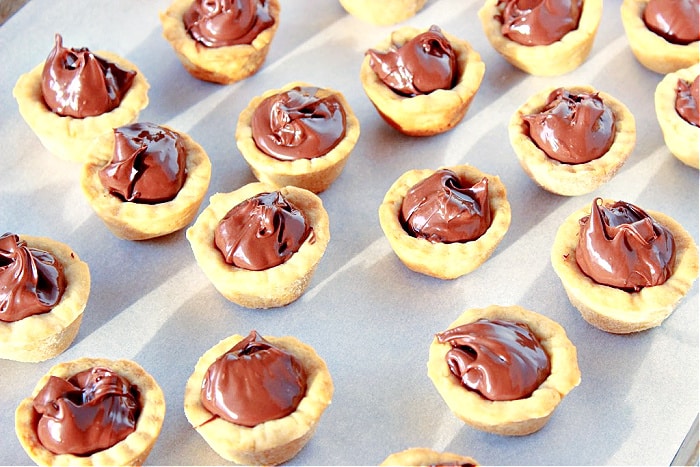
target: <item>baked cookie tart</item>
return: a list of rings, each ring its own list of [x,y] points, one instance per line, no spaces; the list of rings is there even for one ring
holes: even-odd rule
[[[527,435],[538,431],[546,424],[561,401],[581,381],[576,348],[569,340],[563,327],[550,318],[518,306],[492,306],[467,310],[443,332],[436,334],[429,348],[428,375],[447,405],[457,417],[476,429],[502,435],[516,436]],[[523,388],[534,388],[529,394],[513,399],[513,395],[528,391]],[[453,366],[464,373],[461,379],[451,370]],[[534,363],[549,362],[542,370]],[[516,353],[510,357],[498,358],[504,353]],[[529,362],[527,369],[521,366],[524,361]]]
[[[85,197],[95,212],[115,236],[128,240],[145,240],[165,235],[182,229],[194,219],[208,189],[211,175],[211,163],[205,150],[186,133],[177,131],[167,126],[148,123],[139,123],[117,128],[100,137],[93,146],[89,160],[84,164],[81,179],[81,187]]]
[[[247,336],[234,335],[224,339],[204,353],[197,363],[185,387],[184,410],[188,421],[218,455],[227,460],[245,465],[276,465],[290,460],[307,444],[314,434],[321,416],[331,401],[334,390],[332,379],[325,362],[312,347],[291,336],[276,337],[270,336],[261,337],[254,331]],[[227,375],[242,375],[238,381],[226,380]],[[288,388],[285,395],[273,390],[277,388]],[[265,380],[275,377],[277,382],[265,385]],[[273,410],[268,403],[268,399],[277,401]],[[211,392],[218,392],[216,401],[209,397]],[[276,371],[264,371],[265,366],[272,366]],[[246,359],[239,358],[242,352],[247,352]]]
[[[462,165],[433,170],[425,169],[407,171],[394,182],[387,192],[379,209],[379,220],[383,231],[396,255],[410,270],[441,279],[454,279],[475,270],[490,257],[509,229],[511,218],[511,210],[506,190],[499,177],[486,174],[472,166]],[[433,202],[427,203],[415,211],[417,215],[435,220],[435,232],[425,230],[421,234],[410,233],[402,213],[404,201],[412,190],[422,183],[428,190]],[[472,233],[467,237],[460,234],[458,230],[468,230]],[[454,224],[456,238],[449,232]],[[455,219],[452,221],[438,222],[438,219]],[[414,216],[418,225],[425,222]],[[462,204],[452,204],[461,197]],[[422,193],[417,192],[416,198],[422,198]],[[441,203],[441,197],[451,201]],[[464,225],[459,229],[456,223],[462,224],[464,220]],[[473,238],[470,240],[459,240],[459,238]],[[471,204],[478,205],[476,209]]]
[[[6,234],[0,237],[3,252],[0,258],[0,280],[3,285],[0,306],[0,358],[24,362],[39,362],[55,357],[67,349],[77,336],[90,292],[90,273],[88,265],[67,245],[47,237]],[[62,270],[56,283],[51,279],[58,270]],[[60,291],[61,283],[64,287],[60,295],[55,295],[57,286]],[[21,305],[21,310],[12,304]],[[21,271],[27,267],[32,271]],[[5,275],[13,276],[12,280]],[[56,261],[61,267],[55,266]]]
[[[567,32],[557,40],[548,44],[530,45],[524,45],[504,35],[503,30],[501,0],[486,0],[478,13],[484,33],[494,49],[507,61],[517,68],[532,75],[543,76],[555,76],[565,74],[578,68],[587,58],[591,50],[602,16],[603,0],[582,0],[579,19],[576,27]]]
[[[53,366],[38,382],[31,395],[20,402],[15,414],[15,430],[20,443],[32,460],[39,465],[104,466],[140,466],[144,464],[161,431],[166,409],[164,395],[156,380],[134,361],[84,357]],[[76,418],[93,423],[87,427],[76,423]],[[89,401],[88,393],[92,388],[94,393]],[[82,399],[77,402],[78,394]],[[105,430],[112,431],[106,435]]]
[[[376,25],[392,25],[406,20],[416,15],[422,9],[427,0],[386,0],[382,2],[378,2],[373,0],[339,0],[342,7],[350,14],[366,22]]]
[[[237,147],[258,180],[274,187],[295,186],[317,193],[325,191],[341,173],[360,136],[360,123],[342,92],[329,88],[320,88],[301,81],[289,82],[280,89],[269,90],[253,98],[239,116],[235,136]]]
[[[278,189],[255,181],[229,193],[217,193],[212,196],[209,203],[186,233],[198,265],[220,293],[230,301],[248,308],[269,308],[287,305],[301,296],[306,289],[324,253],[330,239],[329,218],[320,198],[308,190],[291,186]],[[242,250],[235,249],[226,238],[245,238],[237,243]],[[222,249],[218,246],[217,238],[220,234]]]
[[[698,249],[689,233],[674,219],[658,211],[644,210],[628,203],[596,198],[593,203],[576,211],[567,217],[557,231],[551,251],[551,263],[560,279],[569,299],[589,324],[609,333],[623,334],[641,331],[661,325],[687,293],[698,276]],[[623,244],[630,245],[626,254],[633,258],[634,247],[668,260],[665,265],[640,256],[636,264],[632,262],[613,261],[616,257],[623,258],[622,254],[608,251],[601,253],[613,263],[612,273],[597,281],[584,272],[577,259],[580,238],[586,224],[601,229],[599,218],[607,225],[619,223],[605,220],[605,216],[611,216],[617,212],[627,217],[621,229],[606,229],[608,240],[612,246]],[[667,245],[669,235],[675,243],[675,258],[668,253],[673,249]],[[654,265],[647,273],[641,270],[645,262]],[[591,216],[593,205],[603,214]],[[624,274],[618,273],[623,267],[630,272]],[[600,238],[592,234],[586,233],[584,237]],[[656,244],[660,245],[661,251],[654,250]],[[648,230],[653,226],[653,237]],[[624,235],[630,236],[624,240],[619,237]],[[615,285],[604,285],[603,280]],[[658,284],[649,286],[642,283]]]
[[[599,91],[588,85],[581,85],[562,88],[553,87],[545,89],[529,98],[511,117],[508,127],[510,143],[523,169],[530,178],[542,188],[553,193],[565,196],[575,196],[588,193],[593,191],[613,178],[629,157],[636,145],[636,124],[634,116],[624,104],[607,93]],[[562,126],[564,130],[562,134],[565,143],[552,145],[563,149],[574,148],[579,138],[591,138],[591,143],[596,144],[600,149],[601,155],[585,162],[573,162],[572,156],[563,162],[552,157],[546,152],[549,148],[538,145],[531,135],[531,125],[526,119],[542,115],[545,125],[550,117],[547,113],[551,111],[550,104],[554,95],[569,94],[568,100],[570,105],[585,96],[587,100],[600,99],[604,107],[597,111],[604,112],[606,108],[610,111],[607,117],[602,116],[596,120],[584,120],[572,106],[567,116],[571,124]],[[604,127],[598,124],[606,118],[610,135],[596,135],[597,131],[602,131]],[[607,138],[607,144],[603,145],[592,138]],[[581,153],[588,155],[590,151],[586,148]],[[553,133],[546,133],[550,139]]]
[[[665,144],[673,155],[685,164],[696,169],[700,167],[700,126],[684,118],[677,110],[677,104],[679,97],[679,81],[683,81],[688,89],[684,89],[685,98],[688,103],[687,107],[696,109],[694,113],[697,117],[697,110],[700,106],[700,100],[697,93],[698,81],[700,73],[700,65],[695,65],[667,74],[658,84],[655,91],[655,112],[664,137]]]
[[[460,466],[464,467],[471,466],[475,467],[479,465],[475,460],[469,457],[449,452],[440,452],[427,448],[415,447],[417,448],[411,448],[389,455],[383,462],[378,465],[383,466],[436,466],[440,465],[449,466]]]
[[[370,54],[366,54],[360,68],[360,78],[364,91],[382,118],[391,126],[402,133],[411,136],[430,136],[450,130],[462,120],[481,84],[486,69],[479,53],[466,41],[438,29],[441,36],[433,45],[447,40],[442,49],[453,51],[456,65],[452,71],[454,79],[451,85],[414,95],[409,95],[398,93],[386,84],[372,68]],[[390,36],[369,49],[377,54],[384,54],[398,49],[399,54],[407,44],[414,44],[415,40],[424,34],[432,34],[426,40],[433,41],[436,26],[426,29],[404,26],[392,32]],[[441,59],[432,62],[431,68],[433,72]],[[410,72],[418,76],[420,73],[417,66]],[[397,77],[403,73],[394,73]],[[419,49],[421,44],[415,44]],[[425,50],[431,49],[426,45]],[[426,90],[435,86],[426,87]]]

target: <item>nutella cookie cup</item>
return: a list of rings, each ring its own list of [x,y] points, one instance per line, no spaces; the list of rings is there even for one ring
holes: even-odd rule
[[[392,25],[406,20],[414,16],[424,7],[426,0],[387,0],[380,2],[373,0],[339,0],[342,7],[350,14],[366,22],[376,25]]]
[[[479,465],[475,460],[470,457],[448,452],[440,452],[426,448],[410,448],[403,451],[397,452],[390,455],[379,465],[382,466],[436,466],[440,465],[447,466],[477,467]]]

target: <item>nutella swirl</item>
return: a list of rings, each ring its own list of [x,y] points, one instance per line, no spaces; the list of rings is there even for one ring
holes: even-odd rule
[[[558,41],[569,32],[578,28],[582,7],[583,0],[500,0],[497,7],[501,13],[498,19],[502,24],[501,31],[504,36],[517,43],[527,46],[548,45]]]
[[[412,236],[425,239],[433,243],[444,243],[465,242],[477,239],[488,229],[491,223],[491,213],[488,195],[488,179],[484,178],[480,181],[470,186],[461,181],[456,173],[448,169],[441,169],[412,187],[405,196],[400,209],[400,221],[406,231]]]
[[[640,208],[627,202],[618,201],[611,205],[604,205],[600,198],[595,198],[591,207],[591,214],[580,219],[580,233],[575,255],[577,264],[585,274],[597,283],[625,290],[638,291],[644,287],[662,285],[673,273],[676,249],[673,234],[665,227],[656,221]]]
[[[273,25],[275,20],[270,14],[267,0],[195,0],[183,16],[183,20],[185,28],[192,38],[204,46],[214,48],[226,46],[249,44],[264,30]]]
[[[201,395],[202,405],[213,414],[232,423],[248,427],[253,427],[264,422],[281,418],[293,413],[305,395],[307,387],[305,370],[299,360],[290,353],[270,343],[254,330],[249,335],[220,357],[208,368],[202,384]]]
[[[34,409],[39,415],[37,429],[38,438],[45,448],[56,454],[71,454],[81,456],[86,456],[111,447],[135,431],[138,417],[141,409],[138,389],[126,379],[107,368],[96,367],[80,372],[67,380],[52,375],[46,384],[35,397],[33,404]]]
[[[423,94],[428,94],[439,89],[450,89],[454,87],[457,81],[459,73],[457,55],[449,41],[438,26],[432,25],[429,30],[416,36],[402,45],[392,44],[390,48],[385,52],[369,49],[366,54],[370,57],[370,66],[377,75],[387,86],[400,95],[410,97]]]
[[[310,159],[328,154],[344,137],[346,132],[346,115],[343,106],[335,95],[323,96],[319,94],[320,89],[315,87],[303,87],[297,86],[287,91],[265,98],[254,111],[251,124],[253,138],[258,148],[270,156],[283,161],[291,161],[299,159]]]
[[[692,125],[700,128],[700,75],[691,83],[679,78],[676,89],[676,95],[675,108],[678,114],[686,121]]]
[[[649,30],[660,36],[670,43],[684,45],[700,40],[700,2],[697,0],[650,0],[644,8],[643,16],[643,20]]]
[[[218,224],[214,236],[215,244],[224,257],[225,262],[239,268],[257,271],[268,269],[286,262],[301,246],[313,234],[313,230],[303,212],[290,203],[279,191],[268,193],[262,193],[243,201],[231,209]]]
[[[551,366],[549,357],[536,337],[526,324],[499,320],[481,319],[475,322],[459,326],[437,334],[437,342],[450,344],[451,348],[447,353],[445,359],[452,374],[458,378],[463,386],[492,401],[504,401],[522,399],[530,396],[550,374]]]
[[[0,321],[7,322],[18,321],[26,317],[51,311],[60,301],[66,287],[66,280],[62,264],[49,252],[27,246],[26,242],[20,239],[18,235],[6,233],[0,237]]]
[[[615,138],[615,117],[611,110],[598,95],[585,92],[575,93],[559,87],[550,94],[541,112],[522,116],[529,129],[529,134],[534,143],[551,158],[566,164],[581,164],[599,158],[609,150]]]
[[[87,48],[71,49],[62,47],[62,37],[56,33],[54,47],[47,58],[43,69],[41,87],[43,98],[47,106],[58,115],[79,118],[101,115],[118,107],[131,86],[136,75],[135,71],[125,70],[116,64],[108,61],[90,52]]]
[[[112,161],[98,171],[99,177],[103,186],[111,194],[124,201],[147,204],[155,204],[169,201],[176,197],[186,180],[186,150],[181,137],[178,133],[151,123],[136,123],[114,129],[115,144]]]

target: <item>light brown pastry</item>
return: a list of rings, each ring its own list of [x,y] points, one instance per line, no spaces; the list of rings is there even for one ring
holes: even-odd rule
[[[339,0],[342,7],[350,14],[366,22],[376,25],[392,25],[406,20],[414,16],[422,9],[427,0],[387,0],[380,2],[373,0]]]
[[[313,230],[312,238],[305,241],[299,250],[288,260],[282,264],[262,271],[255,271],[236,267],[226,263],[222,254],[214,245],[214,232],[220,220],[235,206],[243,201],[261,193],[276,191],[274,187],[256,181],[229,193],[217,193],[210,198],[210,202],[186,233],[198,265],[220,293],[229,300],[242,306],[250,308],[269,308],[287,305],[301,296],[306,289],[324,253],[330,239],[329,218],[320,198],[310,191],[292,186],[280,188],[278,191],[306,215]]]
[[[698,169],[700,165],[700,128],[691,124],[680,116],[675,108],[676,96],[676,88],[679,78],[691,83],[700,73],[700,63],[668,74],[658,84],[655,91],[655,111],[666,145],[672,154],[686,165]]]
[[[205,374],[216,359],[228,351],[245,337],[240,335],[234,335],[224,339],[204,353],[197,363],[192,374],[186,383],[184,398],[184,410],[188,421],[218,455],[227,460],[245,465],[274,465],[283,463],[294,457],[308,442],[314,434],[321,416],[332,400],[334,389],[332,379],[325,362],[312,347],[291,336],[276,337],[264,336],[265,340],[277,347],[292,354],[301,364],[307,376],[307,391],[294,412],[282,418],[271,420],[249,427],[234,424],[214,415],[203,406],[200,395]]]
[[[409,190],[417,183],[432,175],[436,171],[428,169],[406,171],[394,182],[387,192],[379,209],[379,221],[385,235],[399,259],[411,270],[441,279],[453,279],[472,272],[489,258],[505,235],[510,225],[511,217],[511,210],[506,190],[499,177],[483,173],[471,165],[446,167],[454,171],[465,184],[475,184],[485,177],[488,179],[488,198],[491,210],[491,225],[485,233],[475,240],[465,242],[445,243],[433,243],[425,239],[412,236],[405,230],[400,221],[400,213],[403,200]]]
[[[152,204],[127,202],[109,193],[100,180],[99,171],[112,160],[115,144],[115,136],[113,130],[96,140],[89,158],[83,168],[81,178],[81,188],[87,200],[96,213],[115,236],[128,240],[145,240],[165,235],[179,230],[190,224],[195,217],[208,189],[211,176],[211,163],[205,150],[186,133],[177,131],[165,125],[159,125],[164,128],[176,132],[182,139],[186,152],[186,181],[175,198],[170,201]]]
[[[267,56],[269,48],[279,26],[280,18],[280,4],[278,0],[267,0],[270,15],[274,18],[274,24],[260,32],[250,44],[234,45],[219,47],[207,47],[194,40],[186,30],[183,20],[183,16],[194,0],[174,0],[166,10],[160,13],[163,37],[168,41],[186,70],[194,77],[201,80],[222,84],[230,84],[244,79],[256,73],[262,66]]]
[[[662,37],[648,29],[643,19],[643,12],[649,0],[623,0],[620,9],[622,22],[631,50],[638,61],[646,68],[660,74],[667,74],[700,62],[700,42],[696,41],[686,45],[676,44],[667,41]]]
[[[410,448],[405,450],[391,454],[379,465],[382,466],[433,466],[442,465],[469,466],[476,466],[480,465],[475,460],[470,457],[448,452],[440,452],[426,448]]]
[[[252,122],[254,112],[264,99],[290,90],[296,87],[314,87],[306,82],[297,81],[288,83],[279,89],[269,90],[253,98],[239,116],[235,136],[238,149],[259,181],[275,187],[296,186],[317,193],[325,191],[341,173],[359,138],[360,132],[360,124],[351,107],[341,92],[330,88],[319,88],[318,97],[334,96],[341,104],[346,116],[346,127],[345,134],[338,144],[324,155],[310,159],[280,160],[267,154],[258,147],[253,139]]]
[[[484,308],[467,310],[446,329],[451,329],[464,324],[472,323],[483,318],[491,320],[497,319],[526,324],[538,340],[550,359],[551,373],[530,396],[522,399],[499,401],[492,401],[483,397],[478,393],[464,387],[459,379],[452,374],[445,359],[446,354],[451,347],[449,343],[439,343],[436,337],[430,345],[428,365],[428,375],[448,406],[457,417],[476,429],[502,435],[518,436],[531,434],[541,429],[547,422],[563,398],[579,384],[581,375],[578,364],[576,347],[569,340],[563,327],[553,320],[538,313],[516,306],[503,306],[494,305]]]
[[[631,292],[597,283],[585,274],[578,265],[575,256],[580,234],[579,220],[590,214],[591,206],[587,205],[568,216],[557,230],[551,252],[551,263],[560,279],[570,301],[588,323],[606,332],[620,334],[638,332],[658,326],[669,316],[687,293],[698,276],[698,249],[689,233],[671,217],[657,211],[645,210],[651,217],[671,231],[675,239],[676,257],[672,275],[661,285],[643,288],[638,292]],[[613,200],[602,200],[602,204],[612,204]]]
[[[636,141],[636,124],[634,116],[624,104],[607,93],[599,91],[588,85],[565,87],[572,92],[598,93],[605,105],[611,109],[615,119],[615,135],[611,146],[605,154],[598,158],[585,163],[575,164],[566,164],[551,158],[533,142],[529,134],[528,126],[523,120],[523,116],[539,112],[544,106],[549,95],[556,87],[548,88],[530,97],[511,117],[508,127],[510,142],[523,169],[532,180],[545,190],[564,196],[574,196],[590,193],[613,178],[626,161],[634,149]]]
[[[163,392],[155,380],[138,364],[129,360],[112,360],[101,358],[83,358],[55,365],[39,380],[31,395],[20,402],[15,414],[15,430],[20,443],[32,460],[38,464],[47,466],[58,465],[90,466],[94,465],[113,466],[138,466],[143,465],[160,434],[165,414],[166,406]],[[78,456],[70,454],[55,454],[43,446],[38,438],[36,429],[38,416],[32,405],[35,397],[46,384],[51,376],[68,379],[80,372],[95,367],[105,367],[125,378],[133,385],[138,387],[141,410],[137,422],[135,431],[111,447],[86,456]]]
[[[360,77],[364,91],[382,118],[395,129],[409,136],[430,136],[450,130],[462,120],[481,84],[486,69],[479,53],[466,41],[443,31],[442,32],[456,52],[459,70],[459,77],[456,85],[451,89],[439,89],[430,93],[407,97],[399,95],[386,85],[370,67],[370,56],[365,56],[361,66]],[[426,32],[429,28],[419,29],[407,25],[392,32],[390,36],[373,47],[376,51],[386,51],[394,44],[401,46],[421,33]]]
[[[71,345],[78,333],[90,292],[91,280],[89,267],[86,262],[81,261],[76,252],[67,245],[50,238],[20,235],[20,239],[26,241],[27,246],[49,252],[62,264],[66,280],[66,288],[59,303],[49,312],[26,317],[18,321],[10,322],[0,321],[0,358],[24,362],[39,362],[55,357],[63,352]]]
[[[522,45],[503,35],[501,27],[499,4],[500,0],[486,0],[478,13],[484,33],[495,50],[506,60],[514,66],[530,74],[538,76],[555,76],[565,74],[578,68],[587,58],[591,50],[602,16],[603,0],[584,0],[578,27],[566,34],[558,41],[551,44],[530,46]]]

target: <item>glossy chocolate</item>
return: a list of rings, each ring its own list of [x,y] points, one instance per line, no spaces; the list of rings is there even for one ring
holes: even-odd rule
[[[371,49],[366,52],[370,59],[370,66],[380,79],[389,87],[400,95],[410,97],[423,94],[428,94],[439,89],[451,89],[456,83],[459,73],[457,56],[449,41],[438,26],[432,25],[429,30],[416,36],[402,45],[392,44],[388,51],[383,52]]]
[[[204,46],[213,48],[227,46],[249,44],[264,30],[273,25],[275,20],[270,14],[267,0],[195,0],[183,16],[183,20],[185,28],[192,38]]]
[[[700,128],[700,74],[691,83],[682,79],[677,80],[675,108],[680,116],[689,123]]]
[[[502,24],[501,31],[503,35],[513,41],[525,46],[548,45],[558,41],[569,32],[578,28],[582,7],[583,0],[501,0],[498,4],[498,8],[501,13],[499,20]]]
[[[526,324],[500,320],[481,319],[475,322],[459,326],[436,334],[438,342],[450,344],[452,348],[446,353],[446,361],[452,374],[460,380],[463,386],[492,401],[504,401],[522,399],[530,396],[550,374],[550,359],[537,338]]]
[[[640,208],[627,202],[618,201],[611,205],[604,205],[599,197],[592,202],[591,215],[583,217],[580,221],[580,233],[575,255],[577,264],[586,275],[598,283],[630,291],[638,291],[644,287],[662,285],[673,273],[676,249],[673,234],[665,227],[656,221]]]
[[[253,427],[264,422],[281,418],[293,413],[305,395],[307,386],[305,371],[300,362],[290,353],[270,343],[254,330],[249,335],[220,357],[210,366],[205,375],[201,392],[201,402],[206,409],[225,420],[238,425]]]
[[[315,87],[297,87],[265,98],[254,111],[251,124],[253,138],[258,148],[270,156],[283,161],[291,161],[299,159],[310,159],[327,154],[344,138],[346,130],[346,116],[344,108],[335,95],[319,96],[320,89]]]
[[[123,377],[106,368],[96,367],[81,372],[67,380],[52,375],[34,399],[33,406],[38,415],[37,435],[42,445],[55,454],[70,454],[85,456],[111,447],[135,431],[138,417],[141,409],[138,389]]]
[[[523,116],[533,142],[551,158],[566,164],[581,164],[599,158],[609,150],[615,138],[615,117],[611,110],[598,95],[584,92],[575,93],[559,87],[550,94],[542,110],[536,113]]]
[[[48,312],[59,303],[66,288],[66,281],[62,265],[50,252],[30,247],[15,234],[6,233],[0,237],[0,321],[7,322],[14,322],[29,316]]]
[[[445,243],[464,242],[477,239],[488,229],[491,223],[491,213],[488,195],[488,179],[484,178],[475,184],[464,183],[454,171],[442,168],[412,187],[405,196],[400,209],[400,221],[406,231],[412,236],[425,239],[434,243]]]
[[[124,201],[147,204],[155,204],[172,200],[183,186],[186,178],[186,150],[179,134],[173,131],[151,123],[136,123],[114,129],[115,144],[112,161],[98,171],[99,177],[103,186],[113,195]]]
[[[664,38],[667,41],[674,44],[685,45],[700,40],[700,0],[650,0],[645,7],[643,14],[643,20],[649,30]]]
[[[118,107],[131,86],[136,75],[135,71],[127,70],[92,53],[86,48],[74,49],[63,48],[62,37],[56,33],[54,47],[47,58],[43,69],[41,87],[43,98],[47,106],[58,115],[79,118],[101,115]]]

